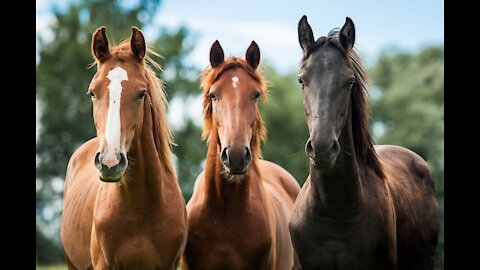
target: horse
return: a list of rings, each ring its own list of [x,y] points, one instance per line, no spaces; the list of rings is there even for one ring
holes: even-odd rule
[[[69,160],[64,187],[64,203],[61,227],[61,240],[69,269],[176,269],[184,249],[187,231],[186,206],[178,182],[172,159],[171,146],[173,142],[166,116],[166,99],[162,82],[146,62],[159,67],[146,53],[156,53],[147,48],[143,34],[138,28],[133,27],[130,41],[126,40],[111,49],[107,37],[105,27],[100,27],[94,33],[92,39],[92,51],[97,69],[87,92],[93,102],[93,115],[97,136],[87,141],[76,150]]]
[[[436,199],[432,175],[425,160],[411,150],[396,145],[375,145],[368,128],[367,77],[359,56],[354,48],[355,28],[353,21],[348,16],[341,30],[335,29],[315,41],[307,17],[303,15],[298,25],[298,39],[303,52],[298,75],[309,134],[305,149],[310,164],[308,177],[297,198],[289,224],[290,233],[296,254],[303,269],[434,269],[433,261],[439,228],[438,203]]]
[[[288,222],[296,196],[300,190],[299,184],[291,174],[279,165],[261,158],[260,143],[266,139],[266,131],[258,107],[258,99],[267,99],[267,88],[265,80],[257,68],[260,60],[260,51],[256,42],[252,41],[243,58],[232,56],[226,58],[218,40],[213,43],[210,52],[210,66],[201,73],[201,85],[203,89],[203,105],[204,119],[202,136],[208,141],[205,168],[198,176],[195,182],[193,194],[187,205],[188,221],[188,237],[182,263],[183,269],[291,269],[294,265],[294,255],[288,229]]]

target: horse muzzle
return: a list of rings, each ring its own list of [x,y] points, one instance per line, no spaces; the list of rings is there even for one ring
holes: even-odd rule
[[[99,172],[100,176],[100,180],[106,182],[119,182],[125,171],[127,167],[128,162],[125,154],[119,151],[115,151],[115,155],[105,155],[104,153],[98,152],[95,156],[94,161],[95,165]]]
[[[315,167],[322,169],[327,169],[332,167],[335,163],[337,157],[340,152],[340,147],[337,139],[322,141],[324,142],[319,142],[313,141],[310,139],[306,142],[305,151],[306,153],[312,161]]]
[[[252,159],[251,151],[249,147],[241,146],[243,147],[223,147],[221,154],[221,161],[227,173],[235,175],[245,174]]]

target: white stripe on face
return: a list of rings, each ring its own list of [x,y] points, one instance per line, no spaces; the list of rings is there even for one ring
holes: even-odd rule
[[[109,106],[106,127],[105,136],[107,145],[107,149],[104,157],[102,161],[103,164],[110,168],[116,165],[120,162],[115,154],[116,150],[120,150],[121,125],[120,114],[120,103],[122,88],[121,82],[128,79],[127,73],[122,67],[116,67],[108,72],[107,78],[111,81],[108,87],[109,91]]]
[[[230,79],[232,79],[232,84],[234,88],[236,88],[238,84],[239,80],[239,78],[235,76],[234,76]]]

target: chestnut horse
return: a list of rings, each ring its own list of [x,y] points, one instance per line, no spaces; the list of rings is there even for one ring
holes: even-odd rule
[[[298,78],[301,85],[306,119],[310,135],[305,150],[310,159],[310,173],[296,201],[290,224],[291,238],[303,269],[433,269],[433,261],[439,228],[438,205],[436,200],[433,179],[427,163],[415,153],[402,147],[390,145],[374,145],[368,127],[367,78],[359,57],[353,47],[355,39],[355,29],[352,21],[349,17],[340,31],[332,30],[327,37],[322,37],[315,41],[311,27],[304,15],[298,25],[299,41],[304,53],[300,65]]]
[[[294,255],[288,229],[288,223],[295,199],[300,189],[298,183],[285,169],[274,163],[260,159],[261,155],[260,143],[267,135],[260,115],[258,105],[258,98],[265,99],[267,95],[266,82],[257,69],[260,59],[260,52],[256,43],[252,42],[247,50],[245,59],[234,57],[224,58],[223,50],[218,41],[211,46],[210,57],[210,66],[202,74],[204,120],[203,138],[208,138],[208,149],[205,167],[196,180],[193,195],[187,205],[189,232],[183,260],[183,269],[292,269],[294,262]]]
[[[78,148],[72,156],[68,165],[64,190],[64,204],[61,229],[61,239],[69,269],[176,269],[186,242],[187,225],[185,202],[181,193],[173,165],[171,148],[172,140],[166,117],[166,101],[162,83],[145,63],[147,50],[143,34],[137,28],[133,28],[130,42],[125,41],[110,50],[104,27],[100,27],[93,35],[92,50],[98,70],[90,84],[88,92],[92,100],[94,121],[98,136],[88,141]]]

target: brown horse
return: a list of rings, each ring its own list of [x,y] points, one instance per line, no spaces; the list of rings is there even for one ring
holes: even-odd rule
[[[366,84],[366,75],[358,55],[354,49],[355,31],[353,22],[347,17],[345,25],[338,31],[331,31],[327,37],[322,37],[315,41],[307,19],[304,15],[299,23],[298,30],[300,44],[304,52],[299,71],[299,81],[301,85],[306,119],[310,135],[305,150],[310,159],[310,174],[297,199],[290,222],[290,232],[295,249],[303,269],[433,269],[433,261],[439,227],[438,207],[431,173],[427,164],[422,158],[410,150],[397,146],[390,145],[374,146],[368,127],[368,110]]]
[[[98,70],[91,82],[87,93],[92,99],[94,121],[98,136],[86,142],[75,151],[68,164],[64,192],[64,207],[62,217],[61,238],[69,269],[176,269],[185,245],[187,226],[185,202],[181,193],[172,161],[171,145],[172,141],[166,118],[166,101],[162,83],[145,63],[147,50],[143,34],[136,28],[132,28],[131,42],[123,42],[110,50],[105,28],[101,27],[93,35],[92,50]]]
[[[271,162],[260,159],[261,155],[260,142],[265,139],[266,134],[257,103],[260,97],[265,99],[267,95],[266,82],[257,69],[260,59],[260,52],[256,43],[252,42],[247,51],[245,59],[234,57],[224,58],[223,50],[217,40],[210,49],[210,66],[202,74],[204,117],[203,137],[208,139],[208,148],[205,169],[197,178],[192,198],[187,205],[189,233],[185,251],[183,269],[292,269],[294,254],[288,230],[288,222],[295,199],[300,189],[296,180],[286,170]]]

